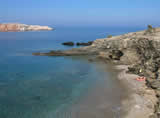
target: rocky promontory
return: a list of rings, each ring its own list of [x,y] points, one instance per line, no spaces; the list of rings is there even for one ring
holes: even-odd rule
[[[0,32],[11,32],[26,31],[38,31],[45,30],[50,31],[48,30],[52,30],[54,29],[47,26],[33,25],[20,24],[16,23],[9,23],[7,24],[0,24]]]
[[[80,48],[76,48],[69,50],[52,51],[47,53],[43,53],[37,52],[39,53],[33,53],[33,55],[40,56],[72,56],[87,55],[96,56],[96,57],[104,60],[107,62],[119,63],[129,65],[128,69],[128,73],[136,74],[137,75],[146,77],[146,85],[150,88],[155,90],[157,98],[158,98],[158,102],[155,106],[155,111],[154,115],[152,114],[151,118],[159,118],[160,116],[160,28],[153,28],[149,25],[147,30],[137,32],[133,32],[117,36],[109,37],[102,39],[98,39],[93,42],[91,46],[82,47]]]

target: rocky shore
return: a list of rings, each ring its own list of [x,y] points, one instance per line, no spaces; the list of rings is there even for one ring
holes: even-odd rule
[[[15,23],[10,23],[8,24],[0,24],[0,32],[11,32],[26,31],[35,31],[48,30],[52,30],[54,29],[47,26],[32,25],[21,24]]]
[[[112,62],[118,64],[129,65],[127,73],[134,74],[146,77],[146,83],[147,87],[154,90],[156,94],[158,101],[154,107],[151,108],[154,109],[153,114],[149,114],[151,115],[146,117],[151,118],[160,118],[160,28],[153,28],[150,26],[148,26],[148,29],[143,31],[136,32],[125,34],[119,36],[115,36],[102,39],[98,39],[93,42],[91,46],[82,47],[69,50],[59,51],[53,51],[46,53],[33,53],[33,55],[40,56],[70,56],[89,55],[93,55],[108,62]]]

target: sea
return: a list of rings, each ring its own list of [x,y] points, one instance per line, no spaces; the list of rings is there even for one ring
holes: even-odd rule
[[[117,78],[117,73],[113,66],[100,61],[92,62],[88,61],[89,57],[82,56],[60,57],[37,56],[33,56],[32,53],[37,52],[48,52],[52,50],[64,50],[74,48],[78,48],[78,46],[73,46],[73,47],[61,45],[61,43],[69,41],[78,42],[84,42],[96,40],[98,38],[104,38],[108,35],[118,35],[143,29],[144,28],[130,27],[96,27],[55,27],[55,30],[51,31],[25,32],[0,32],[0,118],[119,118],[123,116],[123,111],[121,108],[121,102],[128,94],[126,89]]]

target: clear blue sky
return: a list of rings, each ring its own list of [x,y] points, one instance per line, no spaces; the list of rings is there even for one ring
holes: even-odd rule
[[[53,25],[58,26],[63,26],[61,25],[70,26],[74,26],[79,25],[86,26],[84,25],[107,26],[143,26],[149,24],[155,25],[156,26],[160,26],[160,0],[1,0],[0,7],[0,22],[19,22],[29,24]]]

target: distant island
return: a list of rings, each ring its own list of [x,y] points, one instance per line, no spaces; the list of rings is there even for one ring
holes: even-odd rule
[[[39,31],[44,30],[48,31],[53,30],[53,28],[46,26],[34,25],[30,25],[15,23],[10,23],[6,24],[0,24],[0,32],[13,32],[28,31]]]

